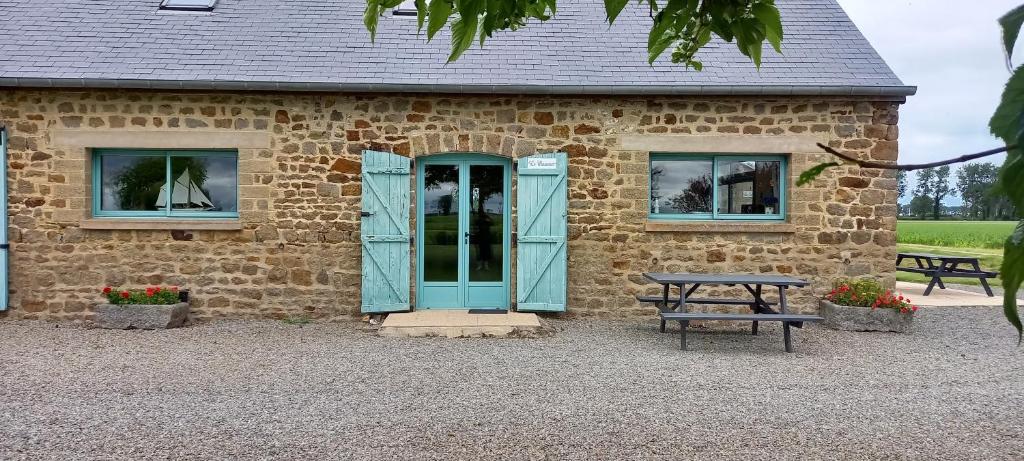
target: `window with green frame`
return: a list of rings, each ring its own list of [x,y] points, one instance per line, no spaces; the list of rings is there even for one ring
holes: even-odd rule
[[[782,156],[766,156],[663,154],[650,154],[650,200],[649,217],[657,219],[739,220],[781,220],[785,219],[786,169],[786,158]]]
[[[176,150],[102,149],[93,152],[92,165],[93,217],[116,218],[238,218],[238,153],[233,150]]]

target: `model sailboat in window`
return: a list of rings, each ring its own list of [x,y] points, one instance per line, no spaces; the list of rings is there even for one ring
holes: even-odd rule
[[[177,210],[202,211],[210,211],[215,209],[214,205],[207,196],[191,179],[188,168],[186,168],[182,174],[174,181],[171,196],[171,208]],[[155,207],[162,209],[167,208],[167,185],[165,185],[161,188]]]

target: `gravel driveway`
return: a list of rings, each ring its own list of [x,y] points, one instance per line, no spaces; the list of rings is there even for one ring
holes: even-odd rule
[[[690,334],[690,352],[678,351],[678,334],[658,334],[655,320],[620,322],[592,320],[553,321],[559,333],[543,339],[398,339],[377,337],[357,323],[293,325],[269,321],[223,321],[176,330],[152,332],[95,330],[37,322],[0,321],[0,459],[169,458],[276,458],[299,459],[398,458],[599,459],[709,457],[748,459],[777,458],[1020,459],[1024,453],[1024,351],[997,308],[922,309],[911,335],[836,332],[816,327],[795,331],[796,354],[783,353],[780,326],[766,324],[756,339],[738,329]]]

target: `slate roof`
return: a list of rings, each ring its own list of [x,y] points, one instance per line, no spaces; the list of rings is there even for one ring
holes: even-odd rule
[[[159,0],[0,0],[0,86],[61,87],[202,88],[287,90],[392,91],[594,94],[805,94],[906,96],[916,89],[902,84],[834,0],[778,0],[786,31],[782,56],[766,49],[760,72],[729,43],[714,42],[698,56],[706,64],[702,73],[669,63],[666,55],[652,67],[646,63],[646,35],[652,22],[646,10],[632,2],[612,28],[606,24],[601,3],[595,0],[561,0],[555,19],[510,33],[499,33],[481,48],[475,46],[455,63],[445,65],[449,42],[447,33],[428,43],[416,30],[416,17],[385,15],[375,44],[361,23],[365,0],[219,0],[213,13],[159,11]]]

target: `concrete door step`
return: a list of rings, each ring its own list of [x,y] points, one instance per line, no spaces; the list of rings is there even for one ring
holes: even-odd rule
[[[405,313],[393,313],[388,315],[378,331],[379,335],[393,337],[445,337],[452,338],[475,337],[530,337],[543,335],[545,330],[536,314],[515,312],[495,313],[471,313],[467,310],[441,310],[422,310]]]

